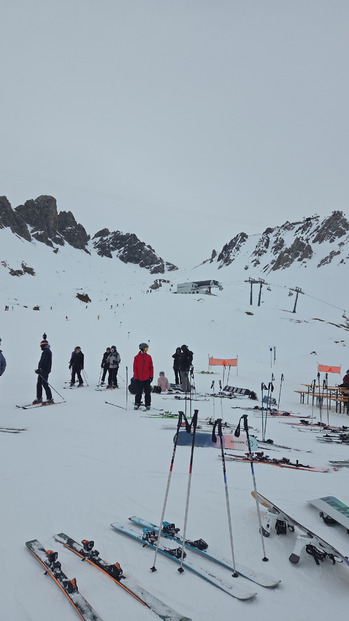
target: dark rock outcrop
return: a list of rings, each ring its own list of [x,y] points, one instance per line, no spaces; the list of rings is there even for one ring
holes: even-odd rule
[[[8,200],[5,196],[0,196],[0,229],[9,227],[13,233],[18,235],[28,241],[31,241],[31,236],[26,223],[24,219],[20,215],[15,213],[12,208]]]
[[[175,265],[166,262],[156,254],[152,247],[139,240],[135,234],[127,233],[125,234],[119,231],[111,232],[107,229],[103,229],[93,236],[93,247],[100,256],[110,258],[116,256],[125,263],[132,263],[149,270],[152,274],[165,272],[165,270],[172,271],[178,269]]]
[[[77,223],[71,212],[62,212],[58,214],[56,200],[53,196],[43,195],[33,200],[26,201],[24,205],[21,205],[15,208],[15,213],[21,217],[31,229],[31,234],[33,238],[49,246],[58,245],[63,246],[65,242],[77,249],[81,249],[86,250],[86,245],[89,238],[83,226]]]
[[[247,241],[248,237],[244,232],[241,232],[232,239],[229,243],[224,245],[222,249],[217,258],[217,262],[221,263],[220,268],[223,264],[228,265],[233,262],[235,257],[239,254],[243,245]]]

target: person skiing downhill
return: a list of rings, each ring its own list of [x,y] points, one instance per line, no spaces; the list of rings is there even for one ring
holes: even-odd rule
[[[151,400],[151,389],[150,385],[153,379],[154,374],[153,363],[151,356],[148,353],[149,346],[145,343],[141,343],[139,346],[139,353],[134,357],[133,368],[133,374],[136,387],[135,401],[135,405],[134,409],[138,409],[141,404],[141,400],[143,389],[145,394],[145,405],[147,410],[150,410]]]
[[[6,360],[3,354],[1,348],[0,350],[0,376],[2,376],[5,370],[6,366]],[[0,345],[1,347],[2,340],[0,337]]]
[[[43,339],[40,344],[42,352],[41,357],[38,364],[38,368],[34,371],[38,376],[36,388],[36,398],[33,402],[33,404],[42,403],[42,389],[44,388],[46,395],[46,404],[55,403],[52,397],[52,393],[48,381],[48,377],[52,367],[52,354],[47,338],[46,334],[44,334]]]

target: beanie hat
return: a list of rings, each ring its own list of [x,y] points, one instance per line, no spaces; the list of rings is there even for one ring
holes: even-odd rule
[[[112,351],[116,351],[116,346],[112,345],[114,346],[111,346],[110,350]]]
[[[149,345],[146,343],[140,343],[139,348],[142,351],[146,351],[144,350],[149,348]]]
[[[40,344],[41,349],[42,348],[48,345],[49,344],[47,340],[47,334],[44,332],[42,336],[42,340]]]

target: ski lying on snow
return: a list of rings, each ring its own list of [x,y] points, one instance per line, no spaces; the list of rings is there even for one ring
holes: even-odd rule
[[[48,573],[62,590],[82,619],[86,621],[102,621],[100,616],[94,610],[91,606],[78,590],[75,579],[68,579],[61,569],[61,563],[57,560],[58,554],[50,550],[46,550],[38,540],[34,539],[25,543],[28,548],[45,569],[45,573]]]
[[[349,460],[329,460],[329,462],[332,466],[341,467],[349,467]]]
[[[105,404],[107,404],[121,409],[126,410],[126,408],[122,406],[118,405],[117,404],[106,401],[105,400]]]
[[[235,567],[216,552],[211,554],[207,551],[207,543],[200,539],[196,541],[185,540],[185,547],[218,564],[226,568],[231,571],[235,571],[241,576],[264,587],[270,588],[278,586],[280,580],[275,579],[262,572],[253,570],[238,563]],[[172,523],[164,522],[161,532],[161,536],[172,540],[182,545],[183,541],[182,537],[178,533],[179,529]],[[157,536],[159,532],[159,526],[136,516],[132,516],[128,519],[133,523],[143,528],[153,531]],[[206,545],[206,547],[197,547]]]
[[[0,427],[0,432],[9,433],[18,433],[28,430],[25,428],[16,428],[4,427]]]
[[[310,453],[314,452],[311,450],[306,450],[293,447],[290,447],[286,445],[280,445],[275,443],[271,440],[262,441],[257,439],[258,447],[263,448],[268,448],[270,451],[273,447],[287,450],[291,450],[301,452]]]
[[[60,533],[54,536],[56,541],[60,543],[86,561],[110,577],[116,583],[143,605],[151,610],[165,621],[191,621],[189,618],[181,615],[172,609],[163,602],[148,592],[132,580],[124,575],[119,563],[111,564],[101,559],[98,551],[94,549],[94,541],[83,540],[81,545],[64,533]]]
[[[268,416],[270,414],[276,416],[276,415],[283,416],[297,417],[306,418],[310,417],[310,415],[306,416],[301,416],[299,412],[294,412],[286,410],[282,410],[273,408],[270,409],[265,406],[263,408],[260,406],[255,406],[253,407],[249,406],[243,407],[245,406],[231,406],[231,409],[241,409],[250,411],[261,412],[268,412]]]
[[[238,585],[228,583],[213,575],[210,570],[207,570],[197,566],[192,561],[187,559],[186,561],[182,562],[183,567],[193,572],[193,573],[229,595],[240,600],[248,600],[255,597],[256,592],[250,591]],[[139,535],[139,531],[130,527],[117,523],[112,523],[111,525],[114,530],[127,536],[139,542],[143,547],[147,546],[155,550],[157,546]],[[158,551],[167,558],[181,565],[181,547],[175,550],[172,550],[160,544]],[[146,535],[147,529],[145,529],[144,535]]]
[[[255,454],[252,458],[253,463],[260,463],[265,464],[298,470],[308,471],[315,472],[328,472],[332,470],[337,470],[336,467],[327,468],[305,465],[298,462],[298,460],[294,463],[290,462],[286,457],[280,460],[274,458],[270,458],[261,454]],[[234,461],[249,462],[251,461],[247,453],[245,456],[225,453],[225,459],[230,461]]]
[[[28,410],[26,409],[34,409],[34,408],[50,406],[65,403],[65,401],[58,401],[60,402],[47,403],[43,402],[43,403],[36,404],[30,403],[32,404],[20,405],[16,405],[17,408]]]
[[[307,418],[306,420],[302,418],[299,422],[282,422],[287,425],[291,425],[295,427],[302,427],[308,429],[318,429],[339,431],[342,429],[341,428],[321,422],[320,421],[311,423]]]

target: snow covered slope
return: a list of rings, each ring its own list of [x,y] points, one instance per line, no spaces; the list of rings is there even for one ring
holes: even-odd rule
[[[124,570],[152,593],[195,621],[222,621],[234,614],[248,621],[283,617],[287,621],[315,616],[321,621],[344,609],[348,597],[349,567],[325,561],[318,567],[305,552],[296,567],[288,561],[296,536],[273,534],[264,542],[269,562],[263,563],[255,500],[250,495],[253,485],[249,463],[227,462],[227,477],[231,506],[236,561],[276,576],[283,581],[275,591],[253,585],[258,595],[250,604],[236,601],[187,572],[182,575],[166,559],[158,558],[156,574],[150,572],[154,553],[113,532],[109,525],[135,514],[157,523],[160,518],[173,446],[174,424],[135,412],[126,388],[139,342],[149,342],[155,368],[154,382],[162,370],[172,382],[172,353],[185,342],[194,353],[196,392],[209,393],[212,380],[229,379],[230,384],[256,390],[260,404],[262,382],[268,383],[273,372],[276,396],[284,374],[280,407],[319,418],[319,408],[301,404],[294,390],[316,378],[318,363],[349,367],[347,322],[342,312],[348,307],[344,268],[327,265],[320,269],[296,265],[286,271],[267,276],[259,308],[255,289],[252,307],[249,302],[250,284],[245,282],[246,274],[232,268],[233,264],[220,269],[211,264],[174,274],[156,290],[149,289],[155,278],[143,269],[62,246],[57,253],[43,244],[23,242],[4,229],[0,231],[1,254],[12,269],[21,269],[22,262],[34,269],[36,275],[11,276],[6,268],[1,269],[0,335],[8,366],[0,381],[1,403],[0,426],[26,428],[19,434],[0,433],[2,521],[1,610],[7,621],[74,620],[78,615],[25,548],[25,541],[37,538],[48,548],[57,549],[66,574],[77,577],[79,589],[105,621],[117,618],[144,620],[156,618],[105,577],[53,541],[53,534],[64,531],[76,539],[93,538],[102,557],[111,562],[119,561]],[[348,556],[349,540],[344,528],[326,526],[306,501],[311,498],[333,494],[349,505],[347,469],[322,473],[288,470],[256,463],[255,471],[258,490]],[[202,538],[229,558],[230,551],[225,492],[219,450],[195,449],[187,530],[188,538]],[[348,459],[348,446],[318,443],[318,432],[302,431],[277,418],[268,420],[267,437],[293,450],[267,448],[270,456],[298,459],[302,463],[327,467],[330,459]],[[28,411],[16,409],[14,405],[28,403],[35,397],[36,368],[40,355],[40,339],[46,331],[54,357],[50,378],[55,400],[63,404]],[[165,518],[183,527],[189,468],[189,448],[178,447]],[[239,398],[233,401],[208,398],[203,401],[193,401],[186,410],[198,408],[200,421],[213,414],[235,424],[244,410],[234,407],[256,404]],[[121,355],[120,390],[96,392],[104,348],[115,344]],[[224,286],[217,296],[174,295],[175,283],[198,278],[218,278]],[[69,356],[76,345],[83,347],[87,385],[80,390],[67,390]],[[221,368],[208,375],[208,356],[238,357],[239,366],[224,377]],[[187,406],[170,395],[152,395],[152,406],[174,412]],[[248,410],[248,420],[260,438],[261,415]],[[294,298],[287,293],[298,284],[306,293],[299,296],[296,314],[292,312]],[[348,415],[328,412],[331,424],[349,424]],[[75,294],[87,294],[92,302],[79,301]],[[339,383],[340,375],[332,375],[329,381]],[[236,579],[250,589],[252,583]],[[104,403],[111,401],[127,410]],[[326,407],[321,414],[327,420]]]

